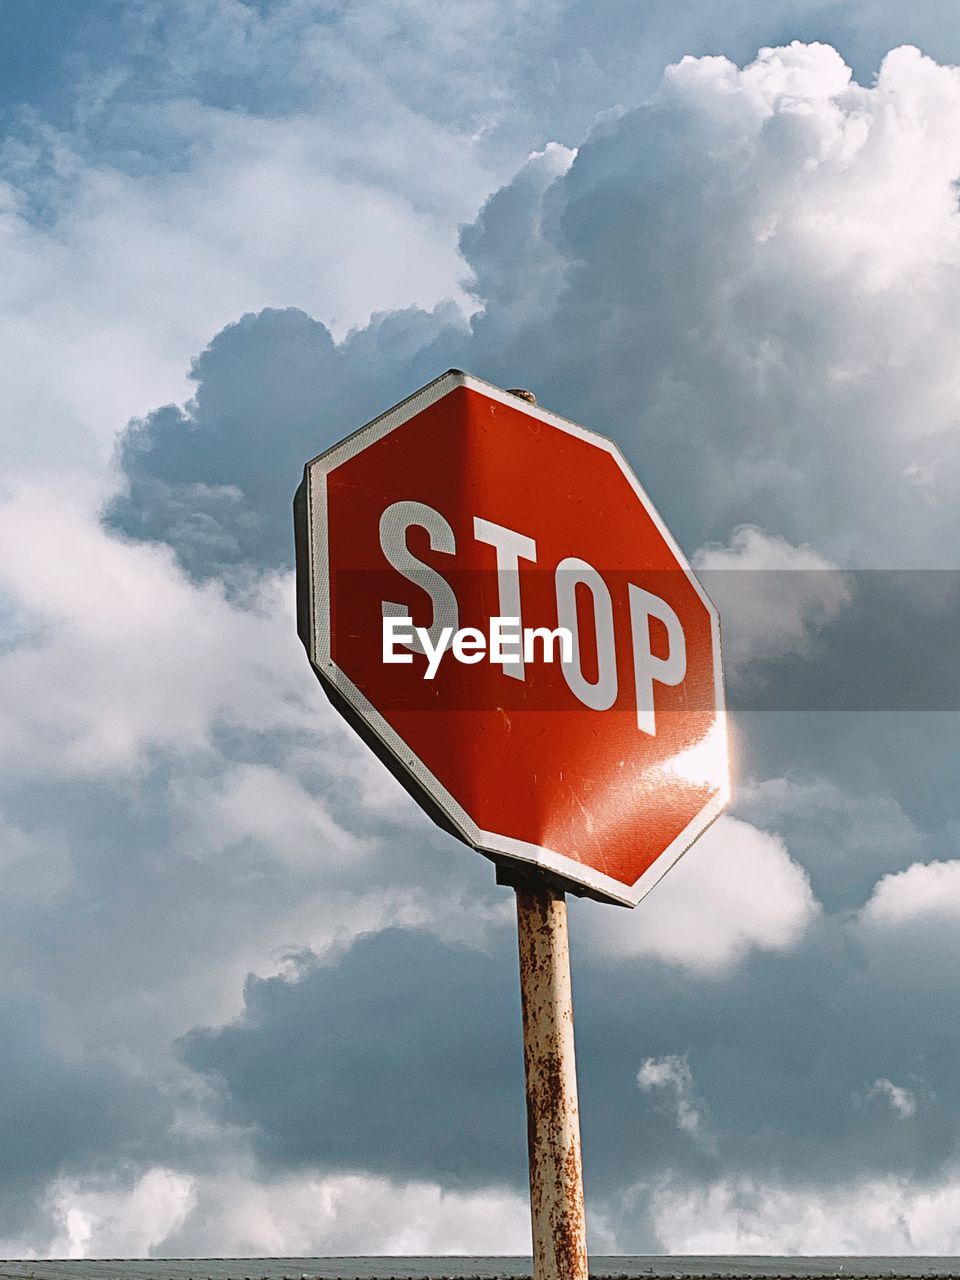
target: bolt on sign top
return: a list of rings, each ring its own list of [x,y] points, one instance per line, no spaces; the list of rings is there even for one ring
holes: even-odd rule
[[[499,863],[533,865],[573,892],[634,906],[724,808],[729,792],[718,613],[617,447],[611,441],[467,374],[451,370],[307,464],[295,501],[299,632],[314,670],[335,706],[441,827]]]

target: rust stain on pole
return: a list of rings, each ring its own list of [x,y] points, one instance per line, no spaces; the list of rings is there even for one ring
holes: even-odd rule
[[[534,1280],[587,1280],[588,1275],[566,905],[563,893],[533,878],[515,881],[517,905],[527,1109]]]

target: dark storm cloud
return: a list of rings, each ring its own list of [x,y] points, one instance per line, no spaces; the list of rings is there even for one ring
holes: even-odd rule
[[[169,1105],[155,1088],[128,1073],[106,1053],[82,1052],[74,1045],[62,1011],[51,1001],[38,1001],[33,991],[9,992],[0,1001],[0,1177],[6,1189],[28,1186],[97,1162],[105,1151],[118,1158],[135,1159],[153,1147],[171,1117]]]
[[[280,1164],[374,1171],[398,1178],[439,1178],[444,1185],[460,1187],[522,1181],[524,1151],[522,1060],[516,1033],[519,1022],[519,999],[508,936],[498,935],[500,945],[492,955],[444,945],[428,935],[391,929],[359,940],[338,963],[319,963],[305,956],[298,979],[247,979],[244,1021],[218,1031],[194,1031],[181,1046],[185,1059],[193,1068],[222,1075],[228,1086],[228,1115],[240,1123],[257,1125],[263,1157]]]
[[[923,1180],[939,1174],[958,1155],[960,1088],[952,1065],[960,1048],[958,996],[951,976],[960,957],[955,930],[944,923],[885,937],[851,921],[828,920],[792,955],[755,955],[729,976],[704,983],[648,959],[607,966],[576,957],[577,907],[572,908],[579,1070],[588,1186],[600,1203],[634,1182],[675,1172],[689,1182],[753,1172],[785,1184],[832,1183],[885,1172]],[[243,1019],[218,1031],[196,1030],[182,1045],[187,1062],[224,1082],[228,1118],[256,1126],[261,1153],[269,1162],[372,1169],[400,1177],[441,1175],[448,1184],[524,1183],[515,940],[504,930],[490,956],[444,946],[422,934],[392,931],[359,940],[336,966],[305,961],[297,981],[249,979]],[[644,1058],[686,1055],[700,1123],[684,1131],[669,1092],[641,1092],[636,1077]],[[885,1079],[908,1091],[915,1110],[902,1115],[875,1082]]]
[[[191,375],[197,385],[196,396],[183,410],[167,405],[129,428],[118,450],[127,488],[109,505],[108,523],[134,537],[173,545],[186,569],[199,576],[227,573],[238,565],[287,566],[292,562],[291,500],[305,461],[385,407],[378,397],[399,399],[410,392],[410,377],[429,380],[443,364],[456,333],[456,309],[442,308],[435,316],[415,311],[384,316],[337,348],[325,326],[297,309],[249,315],[222,331],[195,363]]]

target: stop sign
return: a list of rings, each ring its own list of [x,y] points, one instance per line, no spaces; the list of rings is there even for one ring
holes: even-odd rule
[[[307,464],[295,502],[299,631],[313,667],[333,703],[439,824],[497,862],[533,864],[577,892],[634,906],[724,807],[729,789],[718,614],[614,443],[460,371],[450,371]]]

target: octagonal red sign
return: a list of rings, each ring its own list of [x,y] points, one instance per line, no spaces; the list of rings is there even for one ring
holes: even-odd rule
[[[466,374],[452,370],[307,464],[295,502],[299,630],[314,669],[331,700],[438,823],[498,862],[534,864],[579,892],[634,906],[718,814],[728,798],[728,768],[717,612],[615,444],[600,436]]]

